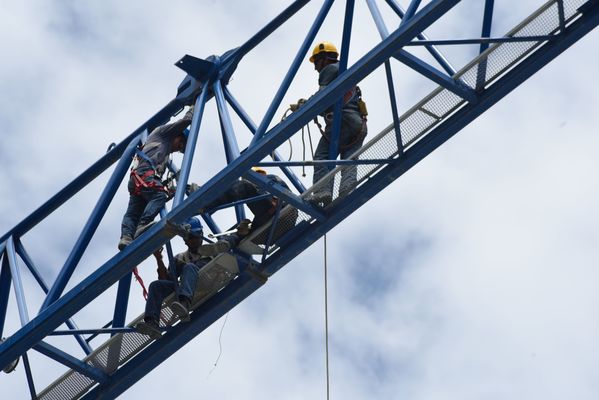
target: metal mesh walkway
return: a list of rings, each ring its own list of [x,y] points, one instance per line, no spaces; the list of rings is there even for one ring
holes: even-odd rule
[[[150,337],[136,332],[116,334],[103,344],[82,361],[88,364],[110,374],[137,354],[153,341]],[[198,286],[195,293],[191,309],[195,309],[228,284],[239,272],[235,257],[230,254],[226,253],[220,255],[203,267],[200,271]],[[76,371],[70,370],[41,392],[37,397],[42,400],[60,400],[77,398],[89,390],[96,382],[90,378]],[[179,320],[169,307],[174,297],[170,295],[166,300],[162,308],[160,326],[163,327],[175,325]],[[133,320],[128,326],[132,327],[143,318],[143,314]]]

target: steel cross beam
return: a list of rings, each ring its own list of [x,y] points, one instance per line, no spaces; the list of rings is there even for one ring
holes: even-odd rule
[[[337,207],[334,214],[323,224],[313,224],[307,229],[297,235],[302,241],[289,241],[297,244],[286,247],[267,260],[265,264],[268,274],[273,274],[304,250],[312,243],[348,216],[359,207],[420,161],[505,96],[587,33],[596,27],[599,22],[599,8],[595,7],[593,11],[587,13],[567,30],[567,34],[558,41],[546,44],[535,52],[535,56],[522,62],[482,94],[479,102],[465,107],[408,150],[403,157],[397,160],[363,186],[359,187],[348,199]],[[260,287],[259,283],[247,278],[234,282],[206,303],[192,315],[192,320],[189,324],[176,326],[177,333],[167,334],[161,339],[161,345],[154,343],[133,360],[117,371],[107,385],[99,385],[86,395],[84,399],[93,399],[100,395],[115,396],[121,393],[132,384],[129,380],[138,381],[143,375],[140,366],[154,368],[202,331]]]
[[[457,4],[460,0],[435,0],[422,9],[413,17],[380,43],[328,86],[310,99],[300,110],[278,125],[224,169],[193,194],[184,202],[169,213],[169,218],[176,223],[180,223],[219,195],[222,187],[228,187],[251,167],[260,161],[328,106],[330,98],[337,98],[387,60],[403,45]],[[162,232],[166,221],[161,221],[151,228],[123,251],[112,258],[91,275],[42,311],[20,330],[0,345],[0,365],[6,365],[30,348],[53,330],[126,274],[156,248],[173,236]]]
[[[61,289],[53,290],[57,299],[30,321],[27,315],[21,315],[27,324],[0,346],[0,368],[22,354],[27,365],[26,351],[33,348],[100,382],[86,397],[93,398],[101,394],[110,397],[118,395],[228,311],[265,283],[245,273],[194,312],[190,324],[181,324],[170,329],[160,341],[152,344],[109,377],[95,369],[91,369],[60,350],[44,345],[43,337],[64,332],[53,331],[106,289],[131,272],[132,267],[148,256],[154,248],[166,242],[172,235],[164,230],[166,221],[161,221],[122,252],[113,257],[77,286],[60,296]],[[598,24],[597,0],[590,0],[581,18],[568,27],[562,26],[560,35],[550,42],[542,44],[532,57],[517,65],[480,94],[477,102],[465,105],[397,159],[387,160],[377,174],[311,224],[301,223],[284,237],[280,251],[265,259],[260,267],[268,274],[274,273],[338,223],[433,151],[461,129]],[[410,40],[459,1],[441,0],[433,1],[416,13],[421,1],[413,0],[399,29],[384,40],[287,120],[262,135],[257,135],[251,147],[185,201],[181,195],[167,218],[179,223],[216,197],[233,182],[266,157],[305,124],[348,89],[410,44]],[[141,134],[179,111],[188,99],[189,89],[165,106],[162,110],[73,182],[0,239],[0,254],[4,253],[0,283],[1,288],[9,286],[16,266],[15,247],[22,235],[122,156],[127,145],[138,139]],[[231,73],[241,58],[235,49],[222,57],[222,63],[213,63],[222,72]],[[307,206],[297,197],[257,179],[256,181],[300,208]],[[224,99],[232,103],[226,88],[227,79],[221,78],[222,85],[216,88],[221,109],[225,110]],[[284,18],[276,22],[281,23],[308,2],[298,0],[289,7]],[[1,291],[0,301],[3,320],[7,301]],[[253,43],[245,47],[245,53],[264,37],[253,37]],[[206,90],[201,92],[203,105],[211,94]],[[193,87],[207,87],[205,82],[194,82]],[[29,385],[33,387],[31,373],[27,367]],[[348,163],[365,163],[369,160],[349,161]],[[238,114],[244,110],[233,105]],[[228,115],[223,121],[226,126],[229,122]],[[114,331],[124,331],[129,328],[121,328]]]
[[[255,146],[248,149],[239,157],[180,205],[169,212],[169,218],[178,223],[193,214],[195,210],[215,199],[219,194],[219,188],[226,187],[286,140],[318,113],[326,108],[330,98],[337,98],[387,60],[399,48],[410,40],[427,26],[433,23],[456,4],[460,0],[436,0],[426,6],[405,24],[378,45],[326,88],[313,97],[303,108],[266,134]],[[0,363],[28,348],[57,326],[64,318],[73,314],[77,308],[85,305],[119,278],[131,269],[130,265],[136,264],[155,247],[167,239],[162,231],[165,222],[160,222],[97,270],[94,274],[53,303],[22,330],[9,339],[8,350],[0,356]],[[127,378],[125,384],[114,377],[122,370],[117,370],[107,385],[123,384],[127,387],[135,382]],[[236,279],[233,285],[219,292],[219,297],[242,283],[243,279]],[[137,356],[126,365],[134,366]],[[184,344],[177,340],[177,346]],[[155,352],[156,356],[163,353]]]

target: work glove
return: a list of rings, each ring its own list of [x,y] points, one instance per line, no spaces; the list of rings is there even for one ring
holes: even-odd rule
[[[290,110],[293,112],[297,111],[307,100],[303,98],[301,98],[294,104],[290,104]]]

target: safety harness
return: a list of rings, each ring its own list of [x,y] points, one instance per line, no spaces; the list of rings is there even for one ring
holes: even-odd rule
[[[363,140],[367,133],[367,119],[368,113],[366,105],[362,98],[362,94],[359,86],[355,86],[344,94],[343,101],[343,105],[345,105],[355,98],[357,100],[358,110],[362,120],[361,130],[353,136],[349,143],[339,146],[340,151],[350,148],[357,143]],[[326,140],[330,142],[330,138],[323,128],[319,121],[317,115],[314,120],[322,135]],[[324,118],[328,121],[333,121],[333,111],[325,114]]]
[[[366,127],[366,123],[368,115],[368,111],[366,107],[366,103],[362,99],[362,92],[359,86],[355,86],[343,95],[343,105],[345,105],[351,101],[355,97],[357,97],[358,106],[358,110],[362,119],[362,126],[357,134],[346,144],[342,146],[339,146],[339,150],[342,151],[349,148],[363,140],[366,136],[367,131]],[[330,143],[331,140],[328,134],[327,134],[318,120],[318,116],[314,117],[314,122],[323,137]],[[326,121],[333,121],[333,111],[326,113],[324,117]]]
[[[140,149],[136,149],[136,159],[130,173],[132,180],[133,178],[134,187],[132,195],[140,195],[143,188],[160,191],[164,191],[169,197],[171,194],[169,189],[158,179],[155,164],[149,156]],[[141,158],[142,159],[149,163],[150,168],[141,175],[137,172],[137,167]],[[156,177],[153,180],[152,177]]]

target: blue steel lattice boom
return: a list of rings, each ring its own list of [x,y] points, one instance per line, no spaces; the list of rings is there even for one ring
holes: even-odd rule
[[[405,11],[393,0],[385,2],[402,19],[397,29],[389,32],[374,0],[366,1],[382,40],[354,63],[347,63],[355,1],[346,1],[339,77],[312,97],[297,111],[269,130],[272,120],[334,2],[325,0],[264,116],[257,126],[227,87],[239,64],[247,54],[310,1],[303,0],[294,2],[246,43],[222,55],[200,59],[187,54],[175,64],[188,74],[182,82],[174,99],[58,193],[0,238],[2,265],[0,276],[0,337],[3,333],[11,283],[14,289],[21,327],[0,344],[0,366],[4,368],[22,356],[32,397],[55,398],[59,393],[69,393],[71,398],[115,398],[267,282],[268,277],[275,273],[327,232],[590,31],[599,24],[599,2],[595,0],[551,0],[503,37],[490,38],[493,0],[486,0],[482,24],[481,38],[430,40],[422,31],[444,17],[460,0],[434,0],[421,7],[420,1],[412,0]],[[240,177],[245,177],[263,189],[285,200],[288,205],[274,216],[272,223],[244,241],[234,253],[217,258],[208,271],[224,274],[196,304],[188,324],[172,319],[160,340],[152,341],[133,331],[126,318],[132,270],[174,236],[166,222],[181,223],[211,202]],[[191,103],[196,105],[181,169],[171,168],[178,173],[177,188],[171,210],[163,212],[164,218],[71,289],[63,293],[128,170],[136,148],[153,128],[164,123]],[[315,187],[333,184],[335,189],[332,203],[322,209],[305,200],[314,187],[306,189],[291,167],[299,165],[315,165],[315,161],[283,161],[277,150],[350,89],[384,64],[391,106],[391,124],[368,142],[348,160],[324,160],[331,170]],[[115,163],[115,167],[95,207],[54,282],[49,286],[40,274],[20,239],[43,220]],[[226,166],[189,196],[185,194],[206,103],[214,99],[218,111],[227,161]],[[400,116],[390,66],[395,59],[440,86]],[[78,329],[71,318],[97,297],[118,283],[112,323],[96,329]],[[34,350],[66,366],[70,370],[42,392],[36,392],[27,356],[29,350]],[[33,318],[29,317],[18,258],[23,262],[46,294],[42,307]],[[435,46],[480,44],[480,55],[457,71]],[[273,184],[249,170],[256,165],[280,167],[293,186],[294,192]],[[83,360],[47,343],[45,339],[56,335],[73,335],[86,356]],[[240,150],[229,112],[229,105],[254,135],[250,145]],[[339,193],[339,175],[347,168],[358,168],[358,187],[346,196]],[[439,64],[439,70],[407,51],[414,46],[423,46]],[[299,216],[273,244],[273,235],[292,209]],[[113,338],[94,350],[88,335],[111,334]],[[341,114],[336,112],[330,149],[336,146]],[[213,233],[221,232],[208,211],[202,215]],[[244,217],[243,205],[235,204],[238,220]],[[210,285],[215,280],[207,273],[203,278]],[[57,330],[64,323],[68,325],[68,331]]]

